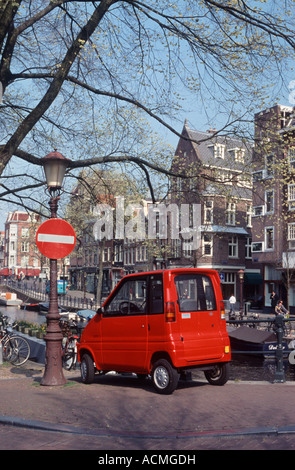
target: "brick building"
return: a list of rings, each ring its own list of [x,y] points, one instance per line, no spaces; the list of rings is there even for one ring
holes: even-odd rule
[[[5,223],[4,240],[4,257],[2,269],[0,271],[0,275],[7,277],[20,278],[33,278],[39,276],[41,268],[41,255],[36,246],[35,239],[35,235],[37,228],[40,224],[40,216],[33,213],[15,211],[13,212],[9,212]]]
[[[289,106],[277,105],[255,114],[255,146],[253,154],[253,231],[253,242],[252,246],[253,260],[263,264],[263,284],[264,306],[271,307],[270,294],[274,290],[294,311],[295,305],[295,281],[294,277],[295,261],[295,130],[295,121],[294,108]]]
[[[173,254],[168,265],[177,267],[181,266],[217,269],[220,275],[224,299],[228,299],[232,293],[239,299],[241,290],[240,285],[239,272],[244,271],[243,296],[245,300],[258,301],[261,295],[261,287],[262,279],[259,265],[252,262],[251,244],[252,240],[252,188],[251,165],[251,143],[228,136],[220,136],[213,130],[202,132],[190,129],[185,123],[175,154],[172,166],[173,171],[183,173],[186,177],[173,178],[171,185],[171,201],[181,206],[182,203],[195,204],[200,204],[201,210],[201,247],[197,250],[186,250],[187,243],[183,240],[175,240]]]

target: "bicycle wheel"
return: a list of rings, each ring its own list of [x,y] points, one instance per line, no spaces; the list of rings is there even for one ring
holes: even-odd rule
[[[64,369],[69,370],[76,364],[76,342],[72,340],[73,341],[70,341],[68,345],[67,350],[64,350],[62,358],[62,362]]]
[[[64,368],[64,369],[69,370],[72,368],[74,361],[74,353],[65,353],[62,358],[62,364]]]
[[[20,336],[10,336],[6,341],[4,345],[5,359],[12,363],[14,365],[19,366],[25,363],[29,359],[30,353],[30,346],[27,340]]]

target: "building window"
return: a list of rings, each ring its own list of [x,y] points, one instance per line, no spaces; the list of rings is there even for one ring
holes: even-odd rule
[[[224,159],[225,153],[225,145],[217,143],[214,147],[214,156],[215,158],[219,158]]]
[[[264,242],[252,242],[252,253],[263,252],[264,250]]]
[[[139,246],[137,246],[136,251],[136,261],[139,262],[141,261],[141,247]]]
[[[183,179],[181,177],[177,177],[176,180],[176,191],[178,196],[180,196],[182,191],[182,189]]]
[[[146,261],[147,260],[146,253],[147,253],[146,248],[147,247],[143,246],[141,248],[141,257],[142,261]]]
[[[247,204],[246,209],[246,226],[248,227],[252,227],[252,206],[251,204]]]
[[[29,242],[22,242],[21,245],[21,251],[24,252],[29,252]]]
[[[274,227],[265,227],[265,249],[268,250],[273,250],[274,248]]]
[[[29,256],[22,256],[21,259],[21,267],[23,268],[27,268],[29,264]]]
[[[289,223],[288,226],[288,241],[294,241],[295,239],[295,223]]]
[[[238,240],[237,236],[231,236],[233,237],[229,237],[228,250],[228,256],[232,258],[237,258],[238,256]]]
[[[295,184],[288,184],[288,202],[289,210],[295,210]]]
[[[213,147],[213,152],[214,158],[219,158],[224,159],[225,155],[225,146],[224,144],[216,143],[214,145],[210,145],[207,147]]]
[[[234,148],[229,150],[229,153],[233,155],[235,161],[241,162],[244,163],[245,151],[245,149],[241,148]]]
[[[224,273],[224,279],[223,284],[235,284],[235,273]]]
[[[190,242],[183,242],[183,247],[182,245],[183,252],[183,256],[187,258],[192,256],[192,243]]]
[[[108,260],[108,248],[104,248],[103,251],[103,262],[107,262]]]
[[[295,223],[289,223],[288,226],[288,241],[289,249],[291,249],[291,250],[295,249]]]
[[[172,258],[179,258],[181,255],[181,240],[179,239],[172,239],[171,242],[171,254]]]
[[[24,228],[24,226],[21,230],[21,236],[24,237],[29,237],[29,228]]]
[[[265,214],[265,206],[254,206],[253,209],[253,217],[257,217],[262,216]]]
[[[245,258],[247,259],[251,259],[252,257],[252,238],[248,237],[246,238],[245,249]]]
[[[121,244],[119,245],[115,245],[114,248],[114,262],[123,262],[123,248]],[[108,258],[111,259],[111,258],[112,257]]]
[[[260,170],[256,171],[252,173],[253,183],[260,181],[263,179],[264,171],[265,170]]]
[[[270,190],[265,192],[265,197],[266,213],[273,213],[274,209],[274,191],[272,190]]]
[[[274,173],[274,155],[270,154],[272,155],[267,155],[265,158],[265,177],[268,178],[273,177]]]
[[[236,205],[237,204],[229,202],[231,203],[227,203],[226,214],[226,224],[229,225],[235,225],[235,219]]]
[[[212,224],[213,222],[213,201],[205,201],[204,208],[204,223],[207,224]]]
[[[203,237],[203,255],[210,256],[212,256],[213,252],[213,236],[209,234],[204,234]]]
[[[288,154],[289,170],[295,170],[295,147],[290,147],[288,150]]]

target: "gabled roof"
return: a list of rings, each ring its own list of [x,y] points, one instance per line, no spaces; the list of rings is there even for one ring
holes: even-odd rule
[[[228,168],[232,170],[245,171],[245,164],[248,171],[250,171],[249,164],[251,164],[251,144],[233,136],[225,135],[220,135],[211,130],[206,132],[190,129],[185,121],[183,132],[186,132],[189,138],[196,141],[192,143],[197,155],[204,165],[209,165],[213,167]],[[225,146],[224,151],[224,158],[218,158],[214,157],[214,146],[217,144]],[[244,163],[235,160],[233,149],[244,149],[245,151]]]

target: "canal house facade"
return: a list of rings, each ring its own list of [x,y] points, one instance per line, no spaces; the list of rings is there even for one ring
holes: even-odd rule
[[[277,105],[255,114],[255,144],[253,154],[253,183],[252,250],[253,262],[262,263],[264,308],[271,310],[270,294],[274,290],[278,295],[291,310],[295,312],[295,175],[295,121],[294,108],[289,106]]]
[[[186,241],[176,240],[169,265],[177,267],[182,266],[215,269],[219,272],[224,300],[228,299],[233,293],[238,300],[242,296],[244,301],[248,301],[254,304],[259,302],[261,298],[262,277],[259,263],[253,263],[251,250],[252,244],[252,177],[251,173],[252,143],[226,135],[220,135],[213,129],[203,132],[190,129],[186,121],[177,147],[172,166],[172,172],[183,174],[183,177],[173,177],[171,184],[171,202],[181,205],[182,203],[199,204],[201,209],[200,246],[197,250],[186,250]]]

